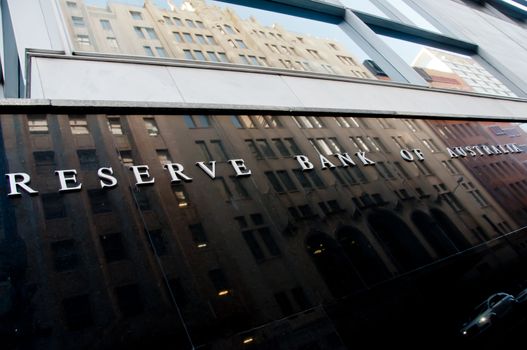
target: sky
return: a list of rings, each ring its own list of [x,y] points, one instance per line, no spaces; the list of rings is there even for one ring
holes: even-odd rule
[[[367,54],[344,33],[338,25],[279,13],[248,7],[230,4],[218,1],[208,1],[207,3],[230,8],[235,10],[238,15],[244,19],[253,16],[263,25],[270,26],[276,22],[288,30],[297,33],[307,34],[321,38],[334,40],[345,46],[351,54],[358,58],[362,61],[369,58]],[[131,4],[129,5],[143,6],[144,0],[111,0],[110,2]],[[104,6],[110,1],[106,0],[84,0],[85,4],[89,5]],[[167,8],[167,4],[166,0],[153,0],[157,5],[163,8]],[[173,0],[174,4],[179,5],[184,1],[182,0]]]

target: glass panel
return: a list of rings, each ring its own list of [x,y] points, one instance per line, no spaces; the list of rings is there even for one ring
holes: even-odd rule
[[[378,35],[426,80],[432,87],[474,92],[495,95],[517,97],[513,92],[476,61],[473,57],[412,42],[381,35]]]
[[[168,1],[118,0],[114,1],[94,0],[78,0],[75,9],[68,5],[66,0],[54,0],[60,3],[70,36],[76,39],[74,46],[76,50],[145,56],[218,62],[228,62],[263,67],[270,67],[370,79],[388,79],[386,75],[380,75],[378,67],[368,56],[339,26],[341,20],[327,15],[315,20],[313,14],[296,11],[299,15],[284,14],[292,9],[284,5],[268,4],[264,6],[281,9],[284,13],[215,1]],[[228,13],[228,16],[216,16],[219,12]],[[108,31],[112,33],[111,40],[106,40]],[[258,2],[254,6],[260,6],[264,2]],[[200,45],[200,50],[196,49],[195,43]]]

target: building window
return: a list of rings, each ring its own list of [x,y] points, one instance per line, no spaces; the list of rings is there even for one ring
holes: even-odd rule
[[[231,290],[230,285],[224,273],[221,269],[217,268],[219,269],[210,270],[208,273],[209,277],[215,289],[218,296],[225,296],[230,294]]]
[[[312,116],[308,117],[304,116],[292,116],[293,119],[299,128],[324,128],[325,126],[320,117],[316,117]]]
[[[463,182],[462,185],[465,189],[473,198],[478,204],[481,207],[485,207],[489,205],[488,203],[478,189],[470,182]],[[523,191],[519,191],[520,193]]]
[[[455,175],[460,173],[456,166],[455,165],[451,160],[447,160],[445,161],[441,161],[442,165],[448,170],[450,174]]]
[[[432,139],[421,139],[422,143],[428,148],[431,153],[436,153],[440,151],[435,143]]]
[[[144,29],[147,33],[149,37],[149,39],[154,40],[158,40],[158,37],[154,29],[153,28],[145,27]]]
[[[119,151],[119,154],[120,160],[124,167],[125,166],[130,167],[134,165],[133,157],[132,156],[132,152],[129,150],[121,150],[123,151]]]
[[[207,246],[208,242],[207,236],[203,227],[202,224],[198,223],[198,224],[189,225],[189,227],[192,237],[193,241],[195,244],[197,248],[203,248]]]
[[[203,23],[204,22],[199,21],[195,21],[196,24],[198,28],[204,29],[205,27]]]
[[[245,142],[247,145],[252,154],[254,155],[256,159],[263,159],[263,156],[257,146],[254,140],[245,140]]]
[[[137,206],[139,210],[143,211],[150,210],[151,210],[151,207],[149,199],[146,193],[147,192],[142,191],[145,189],[142,189],[136,186],[133,190],[131,188],[132,195]]]
[[[78,117],[70,116],[69,119],[69,123],[72,134],[79,135],[85,134],[89,134],[88,124],[86,118],[87,117]]]
[[[66,212],[63,195],[56,193],[49,193],[47,194],[42,194],[41,197],[44,214],[45,219],[48,220],[57,219],[66,217]]]
[[[112,210],[112,206],[106,191],[101,189],[92,189],[88,191],[88,196],[90,201],[92,213],[97,214],[111,212]]]
[[[215,184],[219,190],[221,194],[221,197],[228,201],[232,198],[232,193],[226,182],[224,178],[220,176],[215,178],[214,181]]]
[[[172,190],[176,199],[179,208],[184,208],[189,206],[190,204],[189,197],[183,185],[181,184],[174,184],[176,185],[172,185]]]
[[[154,230],[152,231],[146,231],[146,233],[148,237],[149,244],[154,254],[158,256],[162,256],[168,254],[168,249],[165,241],[163,235],[162,230]]]
[[[72,15],[72,20],[73,26],[78,27],[85,27],[85,22],[83,17],[73,16]]]
[[[168,24],[169,25],[174,25],[174,24],[170,17],[166,16],[163,16],[164,23]]]
[[[257,145],[260,150],[265,158],[276,158],[276,154],[274,152],[266,139],[257,139],[256,142]]]
[[[183,23],[180,18],[174,17],[173,18],[174,22],[176,25],[181,27],[182,25],[183,27]]]
[[[185,58],[189,60],[193,60],[195,59],[193,55],[192,54],[191,50],[185,49],[183,50]]]
[[[296,186],[286,170],[279,170],[275,172],[267,171],[265,174],[275,191],[279,193],[283,193],[287,191],[293,192],[298,190]]]
[[[109,46],[109,47],[114,48],[119,48],[119,46],[116,38],[114,37],[107,37],[106,40],[107,38],[107,42]]]
[[[239,129],[250,129],[257,128],[256,124],[253,119],[252,116],[246,115],[239,115],[241,116],[232,115],[231,117],[231,121],[234,126]]]
[[[83,329],[89,327],[93,324],[93,318],[91,308],[91,304],[90,300],[89,295],[81,295],[67,298],[62,301],[62,307],[64,315],[64,319],[68,328],[72,330],[78,330]]]
[[[54,171],[55,165],[54,151],[39,151],[33,153],[35,162],[36,170],[38,174],[45,175],[50,175]]]
[[[137,11],[130,11],[130,13],[131,17],[135,20],[143,20],[143,17],[141,12]]]
[[[44,115],[34,115],[32,116],[28,116],[28,125],[29,133],[32,134],[48,134],[49,132],[47,117]]]
[[[230,176],[229,178],[234,185],[235,191],[238,199],[250,199],[250,196],[244,185],[245,180],[241,178],[239,178],[235,176]]]
[[[171,164],[172,163],[170,155],[167,149],[159,149],[161,150],[156,150],[156,152],[159,162],[163,165]]]
[[[196,28],[196,26],[193,20],[189,19],[186,19],[185,21],[187,25],[188,26],[192,28]]]
[[[144,118],[144,121],[147,132],[149,136],[157,136],[159,135],[159,131],[155,118]]]
[[[104,254],[107,263],[111,263],[117,261],[123,260],[127,258],[126,251],[122,241],[121,233],[110,233],[112,234],[100,235],[99,237],[100,241]]]
[[[68,271],[76,269],[80,265],[80,260],[77,246],[75,240],[71,239],[66,239],[68,240],[64,240],[51,243],[51,250],[52,252],[55,271],[61,272],[64,271]]]
[[[91,42],[89,36],[87,35],[78,34],[76,38],[76,39],[79,44],[79,45],[86,46],[90,46],[91,44]]]
[[[131,317],[143,313],[144,309],[143,301],[140,293],[138,285],[132,284],[115,288],[115,293],[121,313],[124,317]]]
[[[73,9],[77,8],[77,3],[72,1],[66,1],[66,4],[68,8],[72,8]]]
[[[185,115],[183,116],[185,124],[189,129],[202,128],[208,128],[212,127],[210,117],[207,115]]]
[[[134,28],[134,32],[135,32],[138,38],[142,39],[146,39],[146,38],[141,27],[139,27],[135,26]]]
[[[183,36],[185,40],[185,42],[190,43],[194,43],[194,41],[193,36],[189,33],[185,32],[184,31]]]
[[[77,150],[77,153],[79,160],[81,170],[94,170],[98,169],[99,165],[98,159],[95,150],[91,149],[92,150]]]
[[[117,117],[108,117],[108,125],[110,132],[114,135],[124,135],[123,130],[121,122],[121,119]]]
[[[394,177],[393,173],[390,171],[387,165],[390,163],[380,162],[376,162],[375,167],[379,174],[385,179],[393,179]]]
[[[202,34],[196,34],[195,36],[197,40],[198,43],[202,45],[206,45],[207,43],[206,39],[205,38]]]
[[[174,36],[176,42],[179,43],[183,42],[183,38],[179,32],[173,32],[173,36]]]
[[[244,231],[242,232],[242,236],[244,239],[252,254],[256,261],[262,261],[265,257],[262,249],[258,243],[254,235],[253,231],[248,230],[250,231]]]
[[[206,141],[197,140],[199,141],[195,141],[196,144],[199,148],[204,159],[204,160],[209,161],[209,162],[213,160],[212,154],[210,152],[205,142]]]
[[[112,27],[110,21],[105,19],[101,19],[100,22],[102,29],[106,31],[112,31]]]
[[[146,56],[153,57],[155,57],[154,53],[151,47],[149,46],[143,46],[143,48],[145,52]]]

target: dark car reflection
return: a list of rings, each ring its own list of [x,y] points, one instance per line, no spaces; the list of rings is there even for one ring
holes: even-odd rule
[[[479,335],[497,323],[511,315],[515,307],[518,303],[515,297],[506,293],[496,293],[487,298],[485,301],[476,307],[469,318],[468,322],[464,324],[461,330],[461,335],[468,337]]]

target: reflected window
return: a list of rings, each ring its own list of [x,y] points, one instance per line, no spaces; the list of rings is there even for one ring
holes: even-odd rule
[[[143,313],[144,309],[143,300],[139,288],[138,284],[132,284],[115,288],[115,293],[121,314],[125,317],[131,317]]]
[[[72,22],[75,27],[85,27],[85,22],[83,17],[73,16],[72,17]]]
[[[168,254],[168,248],[164,239],[162,230],[151,230],[153,231],[148,231],[146,232],[148,237],[149,244],[151,248],[155,255],[160,256],[162,256]]]
[[[72,134],[77,135],[89,134],[89,130],[88,125],[86,118],[87,117],[75,116],[70,116],[69,119],[69,123]]]
[[[112,211],[112,206],[106,191],[102,189],[92,189],[88,191],[88,195],[90,202],[92,213],[95,214],[107,213]]]
[[[94,324],[91,308],[91,304],[89,295],[85,294],[86,295],[81,295],[67,298],[62,300],[62,307],[66,324],[69,329],[74,330],[78,330],[86,328]]]
[[[225,296],[230,294],[230,289],[231,291],[230,285],[223,271],[224,270],[218,269],[211,270],[208,274],[211,281],[216,291],[218,296]]]
[[[432,47],[419,44],[409,41],[398,39],[382,35],[378,36],[383,40],[395,51],[410,65],[414,68],[431,87],[481,93],[494,95],[516,97],[512,91],[476,61],[473,57],[451,51],[442,50]]]
[[[100,21],[101,27],[103,30],[108,31],[112,31],[112,29],[110,21],[105,19],[101,19]]]
[[[179,208],[184,208],[189,206],[190,204],[189,197],[183,185],[181,184],[173,184],[172,186],[172,190],[176,199]]]
[[[149,136],[158,136],[159,134],[159,130],[156,122],[154,118],[144,118],[145,127]]]
[[[126,250],[122,241],[122,237],[121,233],[112,233],[108,234],[99,236],[100,241],[104,254],[107,263],[123,260],[127,258]]]
[[[45,220],[57,219],[66,217],[66,211],[64,202],[64,198],[61,194],[55,193],[50,193],[46,194],[42,194],[41,197]]]
[[[212,127],[210,117],[207,115],[184,115],[183,117],[185,125],[190,129],[201,128],[208,128]]]
[[[339,25],[339,20],[331,19],[316,19],[308,14],[306,17],[286,14],[290,10],[284,5],[275,5],[277,11],[271,11],[245,6],[208,0],[196,4],[181,1],[169,2],[168,7],[173,7],[173,11],[168,10],[167,5],[162,1],[151,2],[148,6],[144,6],[142,1],[117,2],[101,0],[87,0],[87,6],[82,7],[82,17],[69,15],[67,19],[72,25],[67,28],[70,37],[77,38],[76,49],[81,50],[96,50],[103,53],[115,52],[115,46],[109,46],[102,42],[108,36],[100,34],[111,32],[119,44],[119,53],[131,55],[150,55],[150,50],[142,48],[145,40],[159,40],[173,35],[171,30],[175,27],[188,29],[187,35],[176,36],[176,41],[169,41],[164,48],[167,53],[183,51],[185,59],[208,60],[216,62],[213,56],[188,46],[183,48],[181,38],[187,43],[197,42],[201,45],[215,45],[222,46],[222,51],[218,58],[220,62],[229,62],[228,55],[237,63],[255,66],[263,66],[371,79],[375,79],[365,61],[373,62],[368,55]],[[100,22],[98,26],[89,26],[91,38],[86,35],[81,38],[75,31],[93,22]],[[249,39],[254,33],[268,41],[260,45],[252,45]],[[228,11],[229,15],[216,18],[213,14]],[[166,57],[163,51],[156,56]],[[121,30],[112,32],[112,26]],[[243,55],[239,56],[239,50],[243,50]],[[115,15],[124,12],[125,16]]]
[[[143,16],[142,16],[141,12],[137,11],[130,11],[130,13],[131,17],[135,20],[143,20]]]
[[[199,224],[195,224],[189,225],[189,229],[190,229],[193,241],[195,244],[197,248],[204,248],[207,246],[208,242],[207,236],[205,231],[201,223],[197,223]]]
[[[158,159],[162,166],[163,165],[170,164],[172,163],[170,155],[167,149],[161,149],[160,150],[156,150],[156,152]]]
[[[51,249],[53,256],[53,261],[55,270],[60,272],[65,271],[74,270],[79,266],[80,262],[79,254],[77,245],[74,239],[68,239],[51,243]]]
[[[121,119],[118,117],[108,117],[107,122],[108,120],[108,125],[110,132],[114,135],[123,135],[123,129],[121,123]]]
[[[132,156],[132,152],[129,150],[122,150],[124,151],[119,151],[120,160],[124,167],[125,166],[130,167],[134,165],[134,161]]]
[[[97,170],[99,166],[98,157],[97,159],[96,151],[93,149],[89,150],[77,150],[77,153],[79,160],[81,170]]]
[[[34,115],[32,116],[28,116],[28,125],[29,133],[32,134],[47,134],[49,133],[49,129],[48,125],[47,116],[43,115]]]

